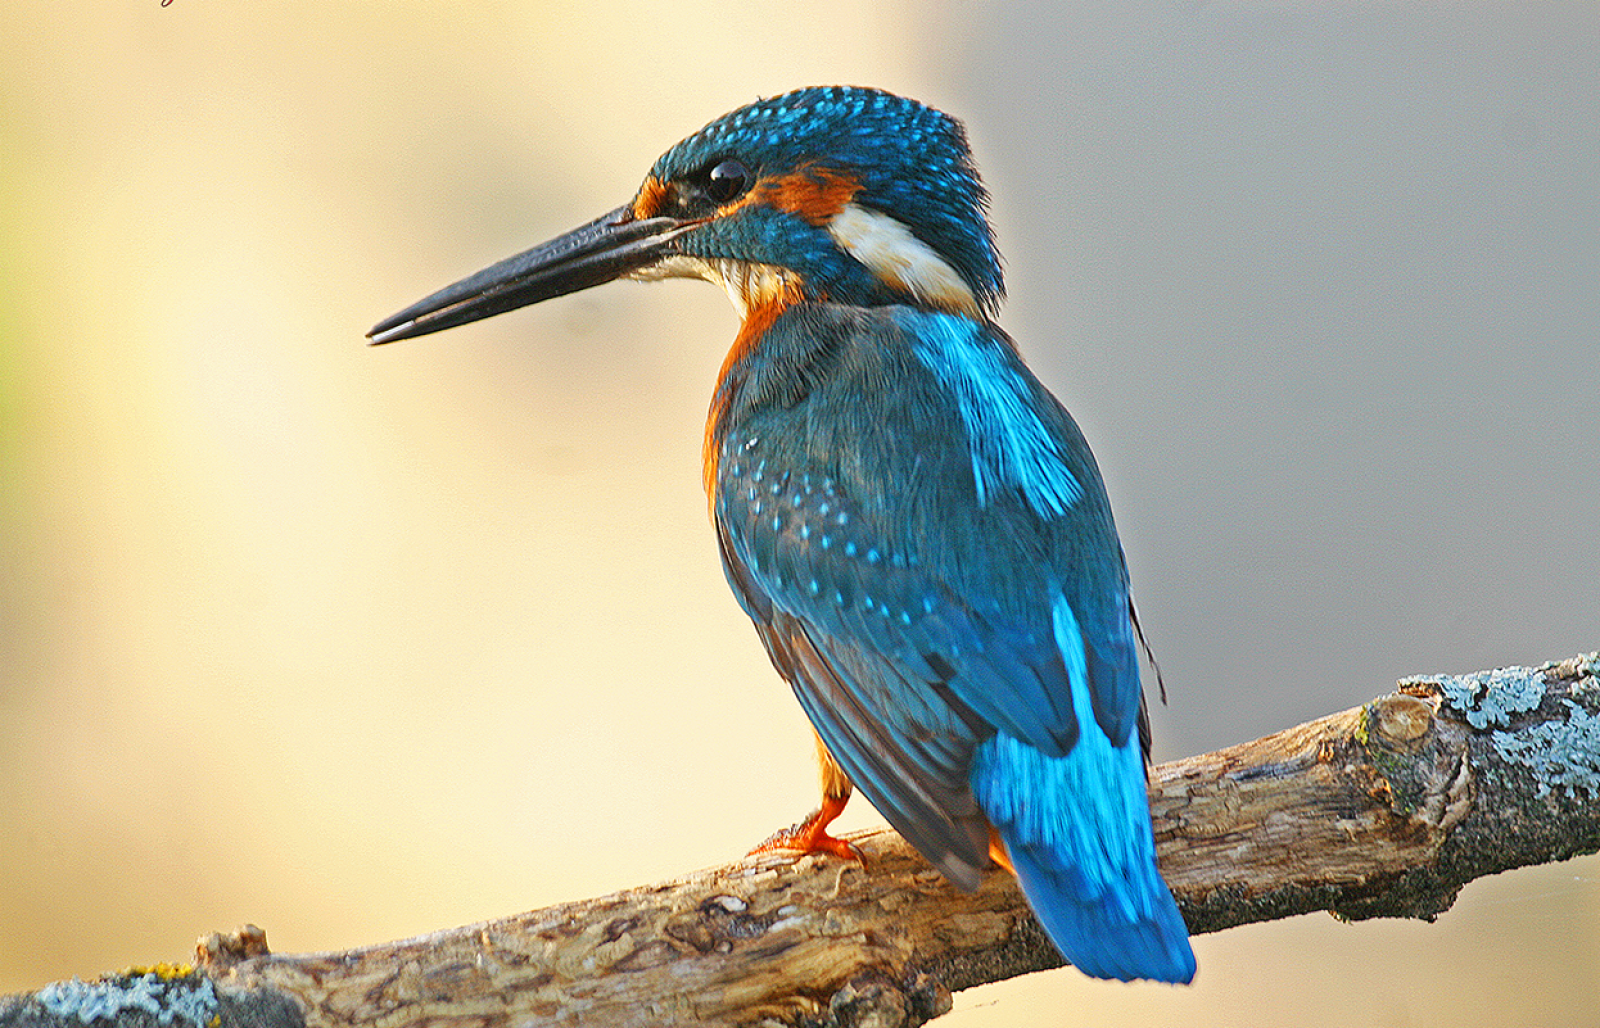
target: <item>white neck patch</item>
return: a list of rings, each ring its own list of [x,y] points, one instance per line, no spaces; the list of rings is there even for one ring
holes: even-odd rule
[[[971,290],[955,269],[899,221],[887,214],[848,204],[827,224],[827,230],[836,243],[884,283],[930,305],[981,319],[979,306]]]

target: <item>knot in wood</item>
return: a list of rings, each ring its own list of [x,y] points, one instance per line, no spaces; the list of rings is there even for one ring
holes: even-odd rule
[[[228,934],[215,932],[199,938],[196,945],[196,961],[198,965],[213,971],[224,971],[245,960],[270,954],[264,929],[252,924],[247,924]]]
[[[906,995],[896,984],[873,972],[867,972],[856,976],[835,992],[829,1004],[829,1028],[903,1028],[922,1022],[910,1020],[910,1004]]]
[[[1409,751],[1430,731],[1434,716],[1434,706],[1424,699],[1401,693],[1395,693],[1376,700],[1368,707],[1369,723],[1376,741],[1390,749]]]
[[[894,981],[880,971],[868,970],[858,974],[836,991],[830,1001],[826,1028],[915,1028],[950,1011],[953,1006],[952,993],[942,980],[926,972],[920,972],[903,984]]]

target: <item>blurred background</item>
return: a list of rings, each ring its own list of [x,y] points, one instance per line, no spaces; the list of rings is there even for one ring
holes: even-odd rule
[[[231,0],[11,0],[0,59],[0,733],[0,993],[188,954],[196,935],[256,921],[278,951],[325,950],[390,939],[655,881],[730,860],[816,803],[809,732],[722,581],[698,483],[702,415],[736,319],[717,289],[619,284],[423,340],[368,350],[364,330],[424,294],[626,201],[659,151],[730,107],[803,84],[853,81],[911,94],[966,119],[990,186],[1013,299],[1002,321],[1083,425],[1106,472],[1146,625],[1172,698],[1155,712],[1158,757],[1202,752],[1369,700],[1402,676],[1559,659],[1600,646],[1600,414],[1600,8],[1592,3],[1205,4],[820,2],[806,5],[507,2],[255,4]],[[1299,918],[1197,939],[1201,976],[1192,989],[1106,985],[1063,970],[961,994],[949,1025],[1592,1025],[1600,1004],[1600,860],[1589,858],[1473,883],[1436,925]],[[876,821],[858,802],[848,827]]]

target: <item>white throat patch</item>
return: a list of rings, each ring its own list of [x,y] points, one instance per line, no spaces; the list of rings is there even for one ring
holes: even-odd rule
[[[674,255],[651,266],[629,274],[628,278],[645,281],[673,278],[692,278],[701,279],[723,287],[741,318],[745,318],[751,308],[793,290],[792,275],[785,269],[772,265],[724,259],[703,258],[684,255]]]

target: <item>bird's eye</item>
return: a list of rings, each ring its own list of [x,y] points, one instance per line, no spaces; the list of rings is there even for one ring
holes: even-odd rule
[[[751,176],[749,169],[741,162],[736,159],[729,158],[720,161],[706,173],[706,195],[714,202],[720,204],[733,200],[744,192],[750,184]]]

